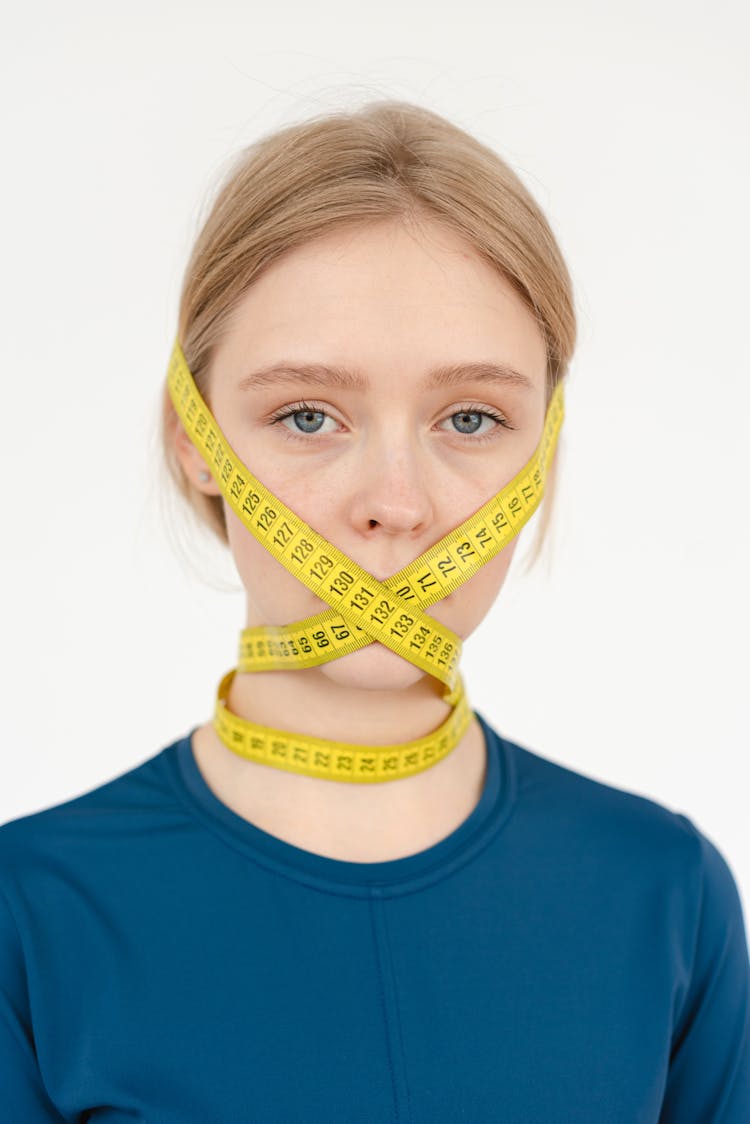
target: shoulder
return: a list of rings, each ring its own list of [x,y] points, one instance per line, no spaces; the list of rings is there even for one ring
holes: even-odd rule
[[[14,818],[0,824],[0,890],[13,886],[22,888],[25,877],[56,868],[92,865],[116,843],[153,828],[156,821],[179,811],[181,807],[169,778],[176,748],[183,739],[179,739],[130,769],[67,800]]]
[[[688,815],[655,799],[593,777],[535,752],[522,744],[498,735],[504,743],[516,789],[516,812],[531,835],[535,833],[551,848],[556,848],[570,859],[605,868],[616,874],[655,877],[673,884],[678,881],[696,904],[709,887],[712,905],[736,910],[738,892],[733,873],[719,846]]]

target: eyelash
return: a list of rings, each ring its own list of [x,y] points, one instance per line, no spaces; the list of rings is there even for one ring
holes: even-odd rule
[[[299,412],[323,413],[327,417],[333,417],[326,410],[304,401],[300,401],[277,411],[269,416],[269,424],[273,425]],[[511,430],[517,428],[512,425],[500,414],[490,409],[471,404],[464,406],[448,415],[450,417],[462,413],[477,413],[491,418],[501,427]],[[459,437],[463,436],[477,445],[493,439],[497,436],[497,426],[487,433],[479,435],[466,434],[462,435],[456,430],[455,435]],[[296,433],[286,427],[282,427],[285,431],[284,435],[286,439],[307,441],[320,435],[314,433],[308,434]],[[321,436],[330,436],[329,433]]]

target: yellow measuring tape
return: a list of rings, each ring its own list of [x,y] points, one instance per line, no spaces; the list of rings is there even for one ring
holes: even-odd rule
[[[422,610],[451,593],[505,547],[531,517],[543,498],[547,467],[553,456],[564,414],[562,382],[558,383],[550,400],[539,445],[527,464],[505,487],[466,520],[396,574],[380,582],[306,523],[257,479],[234,452],[196,386],[179,343],[175,340],[168,368],[167,384],[172,402],[186,432],[211,471],[227,503],[250,532],[284,567],[331,607],[327,611],[287,625],[246,628],[241,633],[238,666],[223,677],[218,687],[213,722],[220,739],[234,752],[253,760],[305,775],[363,783],[397,779],[422,771],[448,754],[460,740],[472,717],[459,668],[462,639]],[[444,683],[443,699],[453,708],[443,725],[423,738],[386,747],[336,742],[252,723],[228,710],[226,702],[235,672],[312,667],[352,652],[376,640]]]

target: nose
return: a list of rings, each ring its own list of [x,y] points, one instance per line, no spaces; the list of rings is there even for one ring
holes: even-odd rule
[[[374,436],[362,445],[360,459],[352,468],[350,518],[357,530],[371,537],[375,533],[416,537],[431,524],[435,516],[432,497],[435,483],[426,452],[419,447],[413,435],[405,432],[395,436],[392,423],[388,435]]]

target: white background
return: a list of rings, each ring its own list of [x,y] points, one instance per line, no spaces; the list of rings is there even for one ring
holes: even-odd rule
[[[720,847],[735,874],[748,918],[750,887],[748,685],[748,264],[747,25],[743,2],[552,2],[320,4],[181,3],[106,5],[74,2],[17,6],[5,20],[2,53],[2,286],[3,704],[0,737],[0,821],[60,802],[135,766],[211,716],[217,680],[234,664],[245,602],[232,563],[177,515],[165,524],[156,436],[157,403],[175,328],[181,272],[206,205],[238,148],[288,122],[381,97],[403,97],[441,113],[496,149],[514,167],[548,214],[574,279],[581,337],[568,382],[557,510],[548,561],[526,578],[521,548],[494,609],[465,647],[462,665],[472,704],[502,733],[552,760],[685,813]]]

